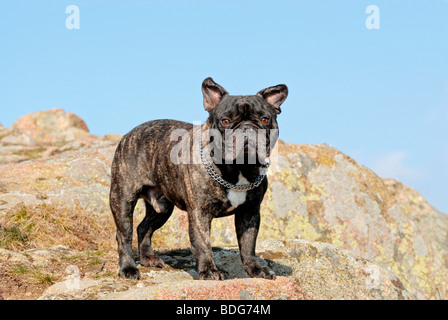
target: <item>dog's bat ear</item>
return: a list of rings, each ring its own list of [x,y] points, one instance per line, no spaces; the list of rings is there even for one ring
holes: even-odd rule
[[[219,84],[215,83],[211,77],[208,77],[203,81],[202,86],[203,100],[205,111],[206,109],[209,113],[218,104],[225,95],[228,95],[228,92],[222,87]]]
[[[266,100],[269,104],[273,106],[278,115],[282,112],[280,107],[283,102],[284,102],[288,95],[288,89],[286,85],[282,84],[279,85],[267,88],[262,90],[257,93],[257,96],[259,96]]]

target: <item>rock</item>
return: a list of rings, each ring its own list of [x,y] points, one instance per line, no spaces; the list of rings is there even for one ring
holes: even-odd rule
[[[61,245],[57,245],[49,248],[35,249],[26,250],[21,253],[26,256],[34,265],[44,267],[48,266],[51,263],[59,260],[63,257],[75,255],[75,252],[69,248]]]
[[[30,262],[29,261],[29,259],[24,254],[5,249],[1,248],[0,249],[0,261],[4,261],[11,262],[18,264],[22,264]]]
[[[65,206],[87,208],[101,214],[109,214],[108,201],[110,182],[110,166],[116,145],[116,141],[105,140],[98,138],[89,145],[86,145],[74,150],[71,149],[41,158],[0,166],[0,215],[7,210],[23,203],[30,206],[43,205]]]
[[[302,290],[292,281],[287,278],[279,277],[276,281],[272,281],[261,279],[239,279],[223,281],[198,281],[194,280],[164,283],[153,286],[146,286],[125,291],[112,293],[104,297],[104,299],[111,300],[205,300],[209,299],[218,300],[238,300],[242,299],[255,300],[302,300],[306,298]]]
[[[5,137],[1,140],[2,144],[6,146],[11,145],[29,145],[33,144],[33,143],[30,137],[27,135],[23,133],[14,133],[16,134],[9,135]]]
[[[8,135],[8,134],[10,130],[7,128],[6,128],[0,124],[0,140],[7,135]]]
[[[67,280],[55,284],[47,289],[39,299],[43,300],[54,299],[91,299],[114,300],[202,299],[289,300],[316,299],[407,299],[411,297],[400,281],[395,275],[372,262],[329,244],[297,240],[287,241],[264,241],[258,248],[258,254],[267,261],[261,260],[277,272],[277,280],[271,280],[250,278],[244,271],[236,248],[227,248],[215,249],[214,257],[219,267],[227,273],[228,281],[199,281],[193,267],[193,257],[189,250],[177,250],[165,252],[160,256],[168,266],[164,269],[151,268],[150,272],[142,272],[142,278],[138,282],[108,277],[96,280],[88,279],[80,279],[77,287],[67,284]]]
[[[16,120],[10,128],[6,128],[0,127],[0,164],[13,163],[18,163],[26,160],[47,157],[53,154],[70,149],[78,149],[83,146],[92,144],[97,139],[89,133],[88,129],[84,121],[73,113],[68,113],[61,109],[53,109],[25,115]]]
[[[279,277],[276,281],[272,281],[259,279],[240,279],[221,281],[203,281],[193,280],[173,281],[156,284],[147,283],[142,281],[135,285],[124,286],[114,279],[104,279],[100,281],[93,282],[90,280],[81,280],[81,285],[78,290],[67,290],[64,283],[58,283],[48,289],[39,300],[116,300],[206,300],[210,299],[217,300],[237,300],[241,299],[250,300],[276,300],[280,299],[284,300],[288,299],[301,300],[305,298],[303,292],[293,281],[283,277]]]
[[[284,274],[295,280],[311,299],[377,299],[381,300],[402,299],[409,299],[413,298],[396,275],[377,264],[347,251],[327,243],[298,240],[289,240],[285,241],[270,241],[262,242],[258,248],[259,256],[268,260],[268,264],[279,274]],[[289,267],[289,271],[285,270],[285,266]]]
[[[53,262],[60,260],[63,257],[75,255],[75,251],[67,247],[61,245],[57,245],[49,248],[33,249],[25,250],[19,253],[13,251],[0,248],[0,261],[12,262],[16,264],[32,264],[40,267],[44,267]]]
[[[13,135],[1,139],[3,144],[15,144],[26,145],[63,143],[85,137],[89,135],[88,129],[84,121],[73,113],[68,113],[61,109],[54,109],[33,113],[25,115],[16,120],[12,126]]]
[[[80,296],[80,293],[84,292],[90,288],[100,285],[101,281],[90,279],[68,279],[63,282],[60,282],[53,285],[46,290],[43,296],[37,299],[40,300],[73,300]]]
[[[1,164],[10,163],[18,163],[29,159],[27,157],[13,154],[11,155],[0,155],[0,166]]]

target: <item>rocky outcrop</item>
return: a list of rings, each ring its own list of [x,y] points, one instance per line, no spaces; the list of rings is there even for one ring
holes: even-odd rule
[[[60,206],[72,206],[79,205],[103,213],[107,213],[107,199],[110,177],[110,167],[114,151],[121,136],[115,135],[99,137],[89,134],[87,127],[82,119],[71,113],[67,113],[60,109],[55,109],[22,116],[11,127],[0,132],[0,163],[6,164],[0,167],[0,211],[11,208],[20,203],[27,205],[33,205],[46,204]]]
[[[46,290],[40,299],[118,299],[134,300],[181,299],[236,299],[251,300],[294,299],[407,299],[411,297],[401,282],[394,274],[367,260],[329,244],[299,240],[288,241],[266,241],[259,244],[257,253],[277,274],[276,280],[255,279],[249,278],[243,269],[237,248],[220,248],[214,250],[214,259],[227,274],[228,281],[198,281],[194,266],[194,258],[189,250],[176,250],[163,253],[159,256],[169,265],[166,269],[143,268],[142,279],[137,283],[120,279],[108,277],[97,279],[80,279],[76,286],[67,280],[57,283]]]
[[[2,145],[54,145],[61,144],[88,136],[89,131],[84,121],[73,113],[68,113],[61,109],[54,109],[45,111],[28,114],[23,116],[16,120],[12,126],[8,135],[2,139]]]
[[[307,249],[304,243],[308,243],[317,249],[321,245],[332,245],[332,250],[340,249],[376,266],[381,270],[393,273],[412,298],[423,299],[448,299],[448,218],[429,204],[417,191],[394,180],[380,178],[370,170],[336,149],[325,144],[311,145],[296,145],[278,141],[278,156],[272,158],[273,164],[268,174],[269,188],[262,205],[262,223],[258,240],[278,240],[294,242],[298,252]],[[24,133],[23,125],[0,129],[0,219],[20,204],[27,206],[46,206],[75,208],[90,211],[97,216],[110,215],[108,201],[111,161],[120,136],[95,137],[89,134],[80,122],[67,122],[66,128],[76,127],[65,134],[60,132],[56,135],[63,137],[62,142],[44,135]],[[189,247],[187,218],[186,213],[177,210],[164,227],[156,232],[153,239],[155,248],[162,251]],[[236,245],[236,241],[232,217],[213,220],[212,229],[213,245],[230,248]],[[314,278],[304,287],[305,273],[296,272],[300,276],[287,275],[287,279],[300,282],[300,288],[307,297],[318,298],[343,298],[348,286],[338,287],[339,293],[332,297],[311,285],[320,283]],[[20,135],[28,135],[32,144],[11,144]],[[372,298],[372,294],[360,290],[358,295],[349,293],[346,298]],[[140,203],[136,210],[136,221],[143,219],[143,207]],[[291,268],[292,258],[283,264]],[[314,272],[319,264],[308,266]],[[326,279],[337,278],[336,274],[328,275]],[[276,245],[270,252],[283,249]],[[305,241],[299,246],[294,239]],[[325,270],[336,270],[335,264]],[[378,296],[386,298],[392,297],[382,293]],[[39,119],[39,113],[30,118]],[[71,133],[83,130],[81,135]]]
[[[93,143],[94,137],[90,135],[87,126],[84,121],[73,113],[68,113],[61,109],[53,109],[29,114],[23,116],[16,120],[10,128],[5,128],[0,126],[0,164],[5,163],[16,163],[31,159],[36,159],[42,157],[47,157],[58,151],[63,151],[72,148],[76,148]]]

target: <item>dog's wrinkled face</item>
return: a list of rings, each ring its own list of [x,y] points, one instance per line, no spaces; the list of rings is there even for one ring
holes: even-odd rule
[[[277,115],[281,112],[280,106],[287,97],[288,91],[286,85],[279,85],[265,89],[252,96],[230,96],[224,88],[214,82],[210,77],[203,81],[202,88],[204,99],[204,108],[209,112],[210,134],[212,138],[213,157],[215,162],[222,160],[226,163],[253,164],[257,161],[263,163],[265,158],[269,157],[270,153],[276,142],[278,135]]]

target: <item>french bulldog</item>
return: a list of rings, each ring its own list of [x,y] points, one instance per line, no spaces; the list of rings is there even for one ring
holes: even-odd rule
[[[241,259],[245,270],[251,277],[274,279],[276,274],[268,267],[257,261],[255,254],[256,241],[260,224],[260,206],[268,185],[266,174],[269,156],[278,136],[277,116],[281,111],[280,107],[288,95],[287,85],[278,85],[261,90],[256,95],[233,96],[209,77],[202,82],[203,104],[209,116],[205,123],[195,128],[192,124],[174,120],[156,120],[143,123],[124,135],[116,149],[111,169],[110,206],[117,229],[116,237],[119,257],[119,276],[124,278],[139,279],[140,273],[132,253],[133,211],[139,197],[144,199],[146,215],[137,228],[140,265],[164,268],[164,262],[155,253],[151,244],[152,234],[169,219],[175,206],[188,213],[190,243],[196,262],[198,278],[202,280],[224,280],[225,272],[219,269],[213,260],[210,233],[212,219],[231,215],[235,216],[235,224]],[[192,161],[181,161],[173,158],[174,149],[179,148],[179,136],[183,139],[182,159]],[[267,136],[263,139],[249,139],[250,136],[264,136],[256,133],[261,131]],[[229,148],[236,140],[240,141],[241,148]],[[265,158],[256,156],[259,148],[264,151]],[[193,139],[198,132],[200,139]],[[184,134],[174,135],[179,132]]]

